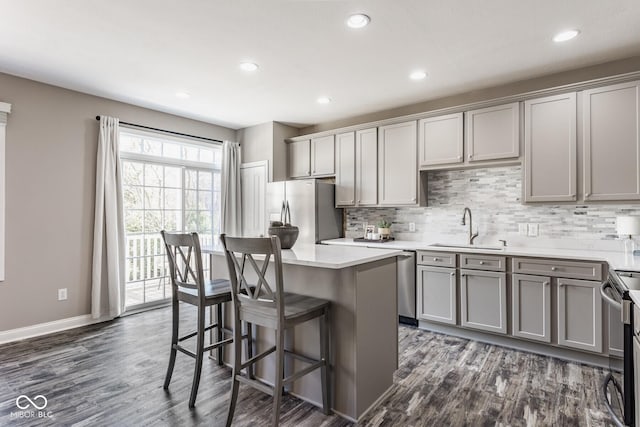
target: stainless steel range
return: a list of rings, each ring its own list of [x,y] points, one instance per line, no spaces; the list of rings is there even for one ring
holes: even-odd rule
[[[640,290],[640,273],[624,271],[609,271],[608,279],[601,285],[601,294],[606,302],[621,312],[622,319],[624,348],[623,357],[623,371],[621,376],[616,377],[613,369],[607,374],[603,383],[602,391],[607,408],[618,426],[635,426],[640,424],[636,422],[635,398],[634,359],[634,314],[633,303],[629,294],[629,290]]]

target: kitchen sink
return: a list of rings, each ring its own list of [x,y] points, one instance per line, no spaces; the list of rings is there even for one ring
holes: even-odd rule
[[[484,250],[503,251],[505,248],[502,246],[475,245],[463,244],[453,244],[435,243],[430,246],[437,247],[455,249],[473,249]]]

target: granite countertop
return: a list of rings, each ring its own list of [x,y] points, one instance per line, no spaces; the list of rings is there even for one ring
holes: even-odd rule
[[[323,268],[334,269],[341,269],[397,256],[403,253],[399,250],[392,248],[377,249],[377,248],[337,246],[333,245],[294,245],[293,249],[288,249],[282,250],[282,258],[283,264],[300,265]],[[213,246],[203,247],[201,252],[223,255],[223,249],[218,241]]]
[[[526,246],[508,246],[503,248],[483,249],[476,247],[450,247],[434,246],[434,242],[423,242],[403,240],[398,240],[386,242],[355,242],[351,237],[321,241],[322,244],[341,246],[360,246],[372,248],[382,248],[402,250],[420,250],[463,253],[477,253],[499,255],[569,259],[592,261],[607,262],[612,269],[640,272],[640,257],[627,255],[622,252],[597,250],[547,248]]]

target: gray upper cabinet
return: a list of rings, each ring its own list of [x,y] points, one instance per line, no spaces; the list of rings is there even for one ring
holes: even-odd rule
[[[576,185],[577,175],[576,170],[577,154],[576,131],[576,93],[570,93],[525,101],[524,125],[525,129],[524,144],[524,202],[534,202],[576,201]]]
[[[506,273],[471,270],[460,270],[461,319],[461,325],[465,327],[503,334],[507,334],[507,308],[506,285]]]
[[[355,156],[356,151],[355,142],[355,132],[348,132],[336,135],[335,143],[336,169],[335,202],[337,207],[344,206],[354,206],[356,194],[356,186],[355,181],[356,177]]]
[[[519,157],[519,133],[519,102],[468,111],[465,115],[465,136],[467,147],[467,160],[471,162],[512,158]]]
[[[519,337],[549,343],[551,342],[551,277],[514,274],[512,276],[512,297],[513,335]]]
[[[334,135],[327,136],[311,139],[311,176],[318,176],[335,175],[335,158]]]
[[[377,143],[377,128],[354,131],[336,135],[336,207],[361,206],[373,206],[377,205],[378,187],[377,183],[378,175],[377,158],[378,154]]]
[[[289,168],[289,177],[294,178],[308,177],[311,175],[310,160],[310,140],[300,141],[292,142],[288,144]]]
[[[600,282],[568,279],[561,278],[557,280],[558,298],[557,302],[558,310],[558,344],[564,346],[595,352],[602,353],[602,302],[600,292]]]
[[[356,145],[356,204],[359,206],[372,206],[377,204],[378,200],[378,151],[377,128],[372,128],[363,130],[356,131],[355,137]]]
[[[457,300],[456,283],[456,268],[446,268],[417,265],[417,298],[418,318],[420,319],[452,324],[456,324],[457,320],[456,313]]]
[[[640,200],[640,119],[639,92],[640,82],[631,82],[583,91],[583,127],[584,149],[584,182],[585,200]]]
[[[453,114],[421,119],[418,123],[419,166],[423,167],[435,165],[463,163],[463,142],[464,138],[463,129],[463,113]]]
[[[378,127],[378,174],[379,180],[378,195],[378,204],[383,205],[397,206],[406,205],[417,205],[417,184],[418,180],[417,161],[417,121],[413,121]]]

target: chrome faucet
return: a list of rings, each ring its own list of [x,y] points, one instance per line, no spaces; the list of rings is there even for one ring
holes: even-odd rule
[[[469,245],[473,245],[473,242],[476,237],[478,237],[478,233],[473,234],[472,227],[472,215],[471,210],[467,207],[465,207],[463,212],[463,216],[461,221],[461,225],[466,225],[466,220],[465,222],[467,212],[468,212],[469,218]]]

